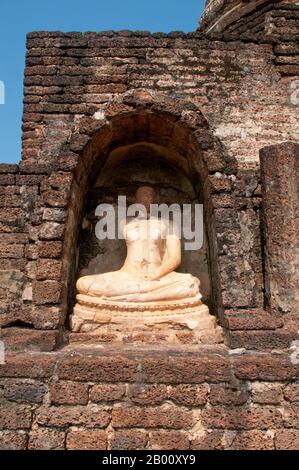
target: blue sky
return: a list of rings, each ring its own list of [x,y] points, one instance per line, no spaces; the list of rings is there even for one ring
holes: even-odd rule
[[[39,0],[1,0],[0,17],[0,79],[5,85],[5,104],[0,106],[0,163],[18,163],[21,157],[21,126],[24,64],[25,54],[25,41],[26,33],[30,31],[50,30],[73,31],[95,31],[127,29],[134,30],[148,30],[152,32],[186,31],[192,31],[196,29],[205,2],[200,0],[151,0],[147,1],[135,0],[54,0],[43,2]]]

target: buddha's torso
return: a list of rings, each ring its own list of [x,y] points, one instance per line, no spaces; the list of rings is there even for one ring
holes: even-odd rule
[[[165,252],[165,243],[168,231],[168,225],[162,220],[153,218],[151,219],[133,219],[127,223],[124,230],[124,234],[127,246],[127,257],[124,266],[143,273],[146,273],[160,266]]]

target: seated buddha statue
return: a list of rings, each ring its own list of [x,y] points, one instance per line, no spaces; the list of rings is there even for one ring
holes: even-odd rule
[[[143,186],[136,191],[136,203],[144,206],[146,213],[144,218],[137,218],[129,221],[125,224],[124,233],[127,249],[127,255],[124,264],[120,270],[102,274],[85,276],[78,279],[76,286],[79,294],[107,301],[122,303],[126,302],[139,303],[175,301],[180,301],[190,299],[201,299],[199,288],[200,280],[190,274],[179,273],[175,271],[181,261],[181,244],[179,239],[164,220],[150,217],[150,206],[154,203],[155,195],[154,188],[147,186]]]
[[[88,332],[104,334],[129,335],[138,328],[151,334],[155,331],[163,331],[166,338],[174,338],[175,332],[184,328],[194,331],[215,328],[215,317],[209,314],[209,308],[201,302],[200,285],[199,279],[190,274],[175,272],[181,261],[181,243],[171,224],[162,218],[152,217],[150,213],[150,206],[154,203],[155,195],[154,188],[147,186],[142,186],[136,192],[136,203],[144,205],[144,216],[125,221],[124,228],[124,236],[127,248],[127,256],[121,269],[111,272],[80,277],[77,282],[77,301],[71,317],[71,327],[73,332]]]

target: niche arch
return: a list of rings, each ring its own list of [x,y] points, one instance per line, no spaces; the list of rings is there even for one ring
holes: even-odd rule
[[[76,131],[68,143],[69,151],[78,155],[78,162],[74,170],[65,235],[63,273],[64,288],[63,295],[63,304],[67,306],[68,314],[72,309],[74,294],[74,288],[77,272],[78,248],[78,235],[82,222],[86,197],[89,188],[93,187],[95,181],[107,167],[111,156],[117,159],[120,149],[129,148],[140,145],[146,145],[159,151],[166,161],[188,177],[197,197],[203,202],[209,252],[210,277],[214,306],[213,310],[220,320],[221,324],[225,326],[223,314],[221,279],[219,267],[217,236],[217,215],[213,210],[222,206],[219,200],[219,183],[223,180],[228,181],[236,172],[236,162],[227,153],[216,137],[212,133],[206,120],[197,106],[188,101],[173,100],[163,94],[147,90],[134,90],[118,96],[98,110],[92,118],[82,118]],[[233,191],[226,188],[226,195]]]

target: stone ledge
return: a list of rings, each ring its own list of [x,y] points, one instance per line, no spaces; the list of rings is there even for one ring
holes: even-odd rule
[[[84,381],[162,383],[174,383],[233,382],[237,379],[273,381],[299,379],[299,361],[293,349],[288,352],[258,352],[239,350],[229,350],[223,346],[180,347],[176,348],[158,347],[154,348],[146,347],[101,347],[94,345],[76,347],[72,345],[55,352],[47,353],[7,353],[5,364],[0,365],[0,377],[15,377],[32,378],[51,377],[55,372],[60,380]]]

